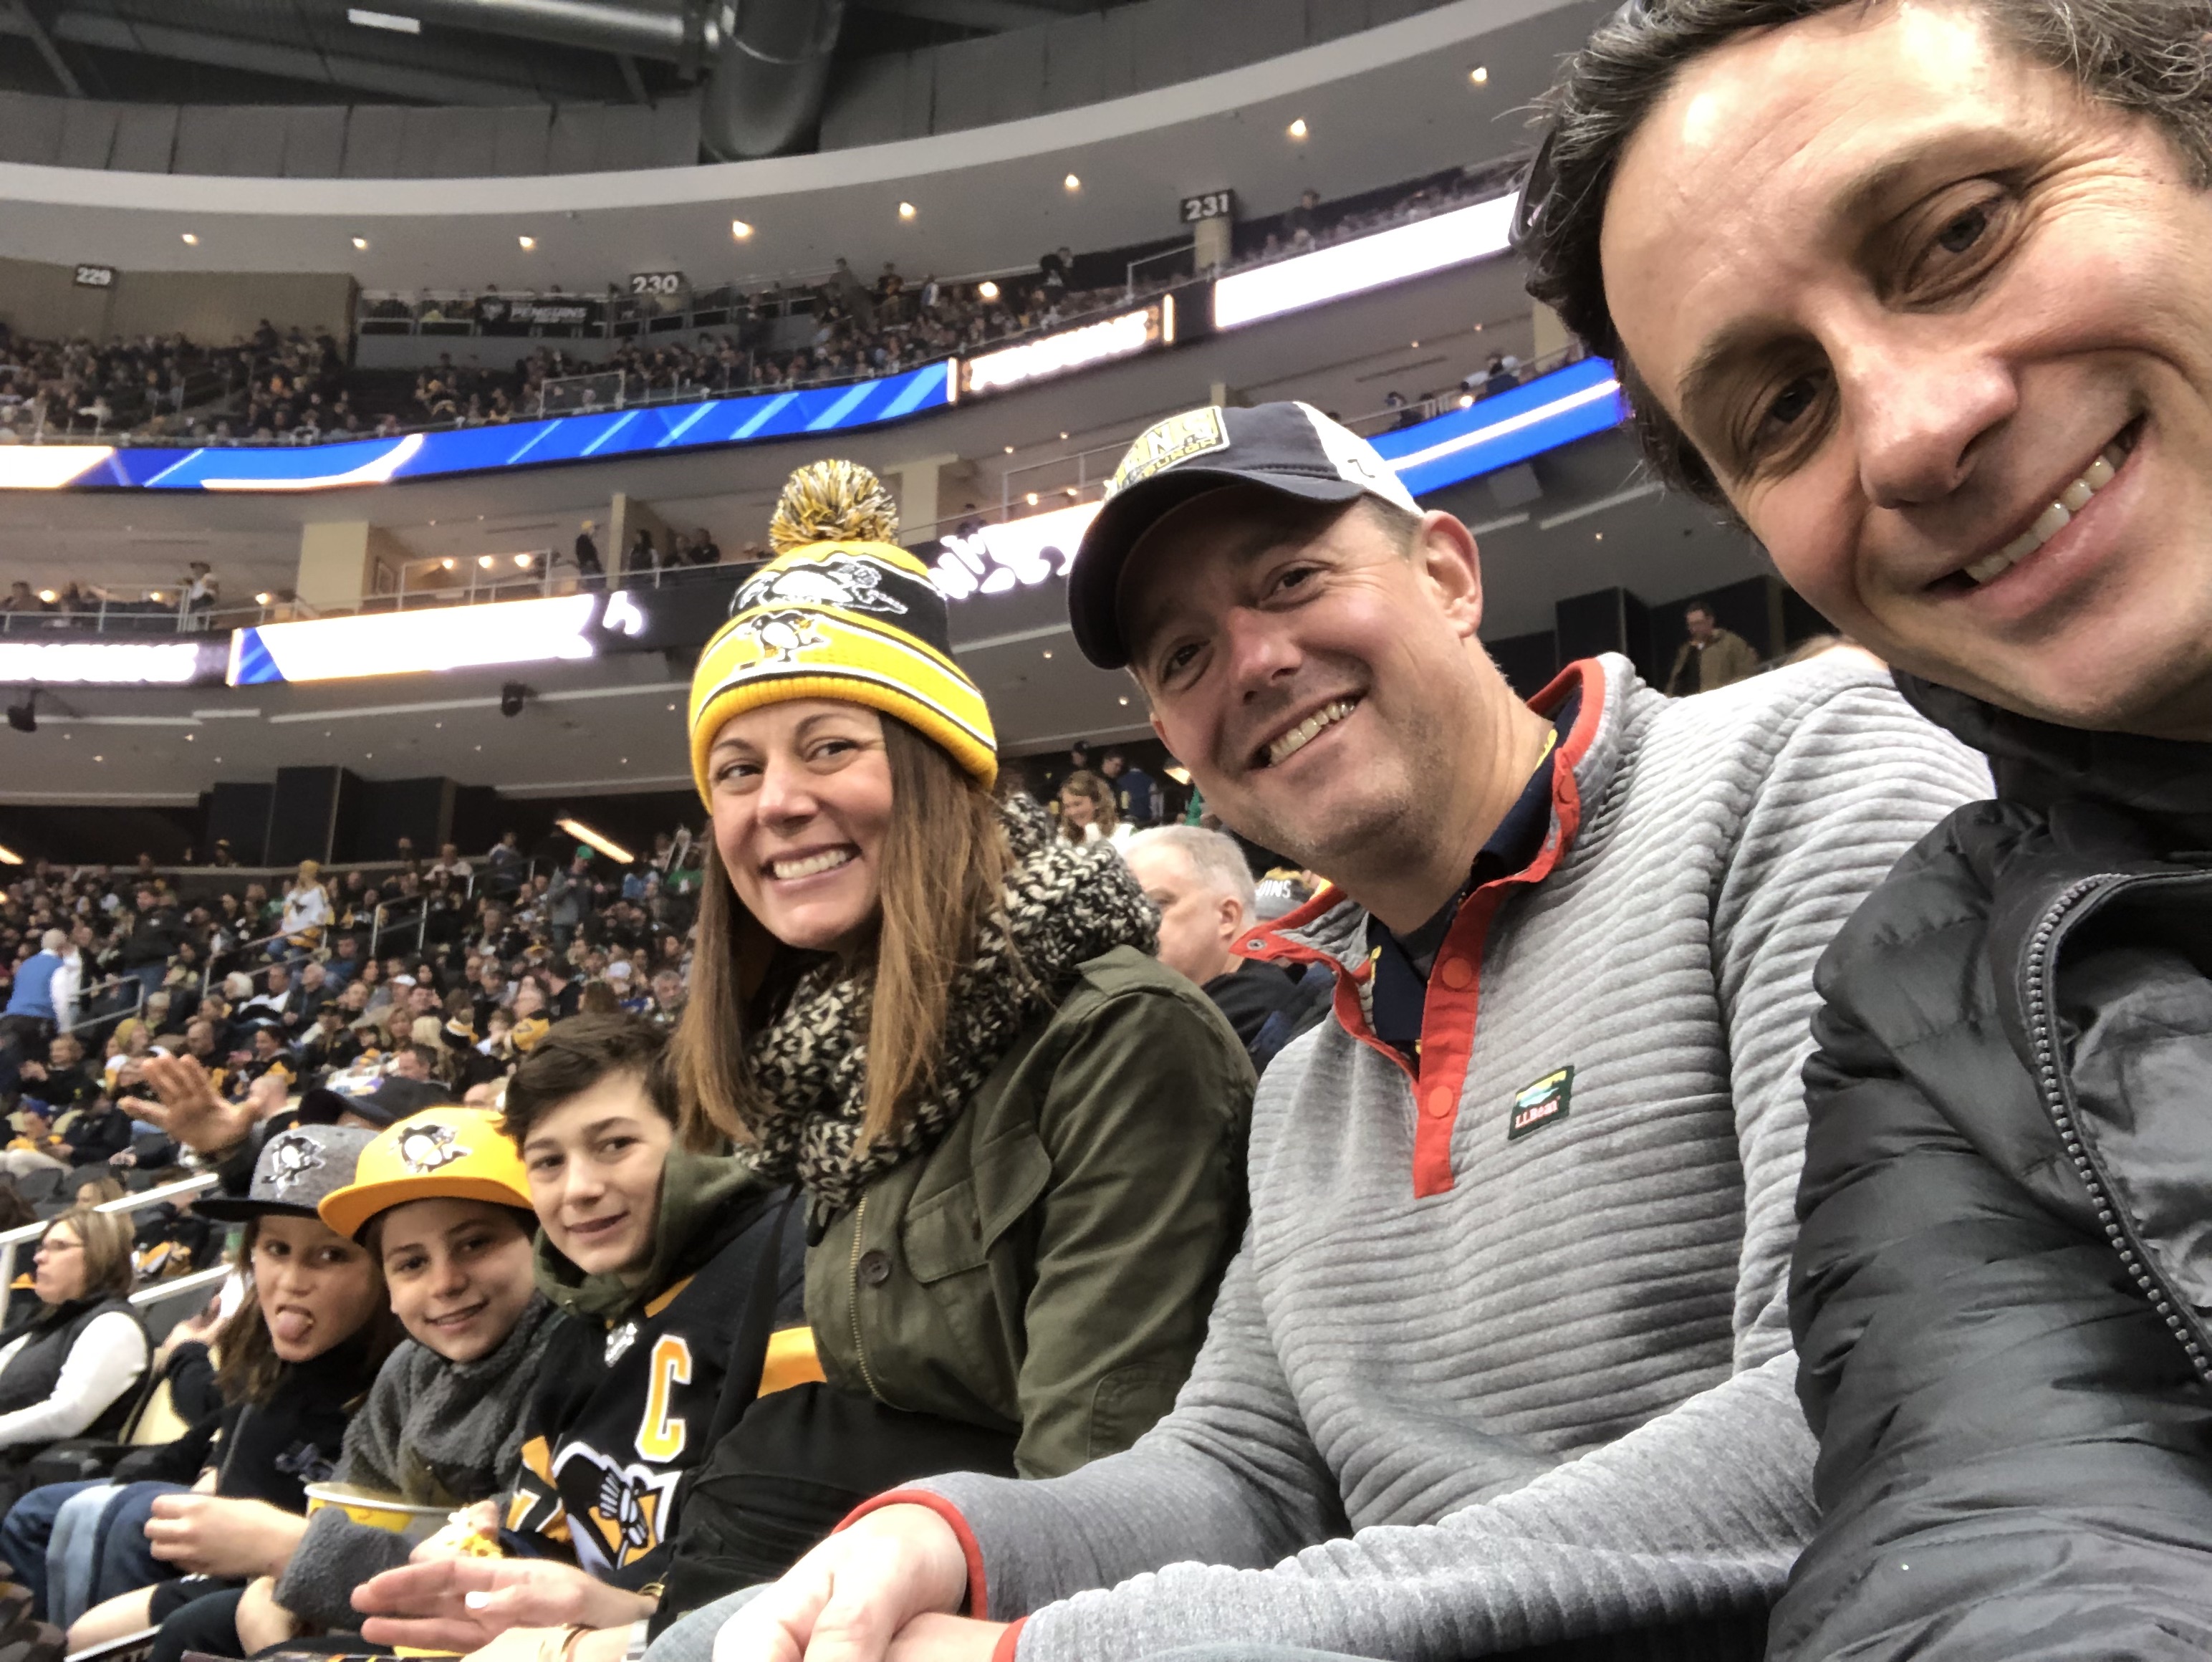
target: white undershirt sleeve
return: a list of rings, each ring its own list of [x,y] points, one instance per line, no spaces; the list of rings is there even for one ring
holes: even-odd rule
[[[130,1313],[115,1310],[96,1318],[85,1328],[66,1357],[54,1390],[45,1401],[0,1415],[0,1449],[80,1435],[139,1380],[147,1367],[149,1351],[144,1330]],[[11,1360],[18,1345],[0,1355],[0,1366]]]

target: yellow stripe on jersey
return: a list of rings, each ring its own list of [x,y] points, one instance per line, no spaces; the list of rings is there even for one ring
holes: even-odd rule
[[[807,1383],[826,1382],[817,1354],[815,1337],[810,1326],[801,1325],[779,1330],[770,1336],[758,1392],[763,1397]]]

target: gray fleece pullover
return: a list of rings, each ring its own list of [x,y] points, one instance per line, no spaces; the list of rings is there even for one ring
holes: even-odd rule
[[[1804,1128],[1800,1068],[1808,1049],[1814,963],[1839,925],[1904,850],[1960,802],[1989,794],[1984,761],[1911,712],[1877,671],[1834,656],[1680,702],[1665,699],[1611,656],[1582,665],[1583,708],[1565,745],[1540,880],[1468,901],[1431,973],[1419,1083],[1341,1020],[1364,1026],[1365,914],[1328,896],[1276,928],[1273,943],[1340,964],[1339,1017],[1297,1043],[1264,1075],[1254,1111],[1249,1234],[1222,1287],[1205,1346],[1172,1413],[1130,1449],[1048,1482],[952,1476],[920,1485],[957,1507],[984,1574],[978,1614],[1020,1617],[1019,1662],[1110,1662],[1214,1640],[1439,1662],[1667,1622],[1754,1613],[1776,1596],[1814,1522],[1812,1442],[1796,1403],[1784,1298]]]
[[[520,1474],[524,1409],[560,1316],[542,1294],[534,1294],[513,1331],[492,1354],[472,1363],[454,1364],[412,1339],[403,1342],[388,1357],[364,1405],[348,1427],[336,1482],[418,1504],[459,1507],[506,1494]],[[351,1631],[362,1619],[350,1603],[352,1590],[377,1574],[407,1563],[410,1548],[399,1534],[351,1521],[340,1508],[317,1511],[274,1590],[277,1603],[303,1620],[326,1629]]]

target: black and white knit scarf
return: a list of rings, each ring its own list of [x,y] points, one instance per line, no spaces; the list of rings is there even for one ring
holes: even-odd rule
[[[754,1084],[769,1102],[747,1156],[761,1175],[773,1181],[797,1180],[808,1193],[813,1235],[854,1203],[872,1179],[934,1147],[1026,1026],[1060,1002],[1083,963],[1119,945],[1156,951],[1158,916],[1115,848],[1102,843],[1079,846],[1054,837],[1044,810],[1026,796],[1001,805],[1000,821],[1014,857],[1000,912],[983,923],[974,959],[956,975],[950,991],[944,1046],[937,1069],[897,1128],[861,1153],[857,1147],[865,1110],[871,971],[827,962],[800,978],[778,1018],[751,1038],[747,1051]]]

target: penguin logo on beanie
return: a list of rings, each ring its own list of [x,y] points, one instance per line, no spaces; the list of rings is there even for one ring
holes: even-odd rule
[[[760,613],[745,620],[738,628],[752,638],[759,651],[761,662],[778,664],[793,662],[801,653],[831,644],[819,630],[811,615],[802,612],[780,611]]]
[[[894,596],[881,591],[882,569],[871,561],[841,550],[820,562],[789,565],[762,574],[743,587],[736,598],[735,611],[739,613],[757,606],[804,605],[884,613],[904,614],[909,609]]]

